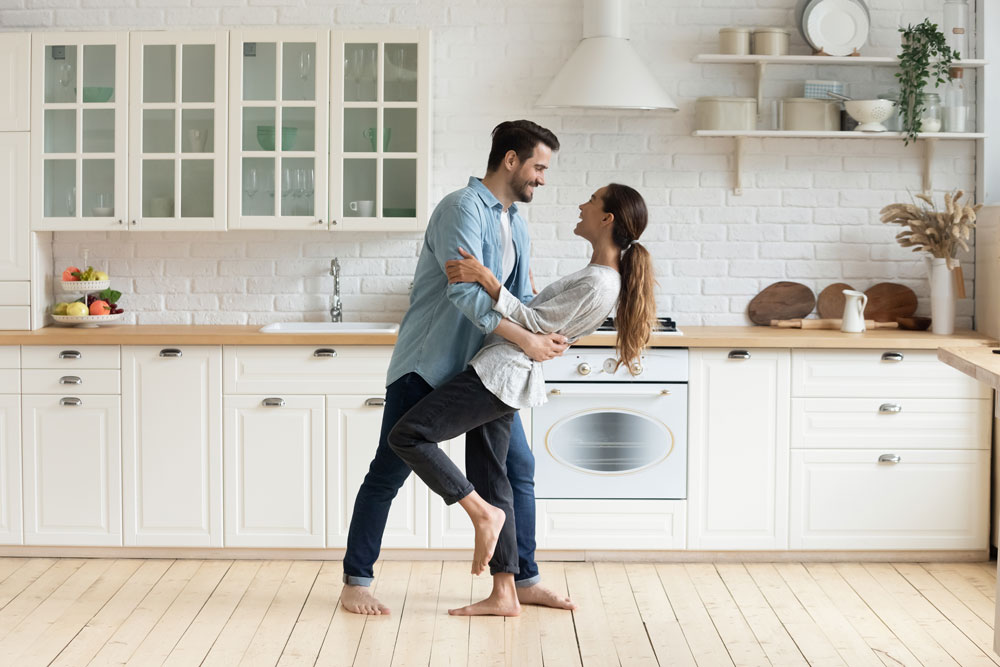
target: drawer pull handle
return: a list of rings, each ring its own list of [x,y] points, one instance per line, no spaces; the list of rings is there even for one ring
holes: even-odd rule
[[[881,359],[882,361],[895,362],[899,362],[903,361],[903,355],[898,352],[886,352],[882,354]]]
[[[734,359],[745,360],[750,359],[751,356],[749,352],[745,350],[733,350],[729,352],[728,357],[730,359]]]
[[[65,406],[82,406],[82,399],[75,397],[65,397],[60,399],[60,405]]]
[[[321,348],[314,351],[313,356],[320,358],[333,358],[337,356],[336,350],[328,348]]]
[[[899,404],[886,403],[879,406],[879,414],[895,414],[901,412],[902,408]]]
[[[892,454],[883,454],[879,456],[878,461],[880,463],[891,463],[893,464],[900,463],[901,459],[900,455]]]
[[[59,384],[68,385],[66,384],[81,385],[83,380],[77,376],[64,376],[59,379]]]
[[[81,359],[82,355],[79,351],[73,350],[64,350],[59,353],[58,358],[63,359]]]
[[[262,402],[263,407],[282,407],[286,404],[283,398],[271,397],[273,398],[265,398]]]
[[[380,407],[385,405],[385,399],[380,397],[373,397],[365,400],[365,406],[376,407]]]
[[[174,348],[168,348],[160,351],[159,356],[166,358],[178,358],[182,357],[182,350]]]

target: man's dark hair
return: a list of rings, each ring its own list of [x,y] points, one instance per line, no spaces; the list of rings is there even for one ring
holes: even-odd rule
[[[540,143],[544,144],[553,151],[559,150],[559,142],[556,136],[549,130],[529,120],[504,121],[493,129],[492,135],[493,141],[488,160],[487,171],[492,172],[499,168],[507,152],[513,150],[521,162],[531,157],[536,146]]]

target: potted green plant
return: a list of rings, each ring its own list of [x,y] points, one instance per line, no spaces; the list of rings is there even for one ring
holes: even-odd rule
[[[922,114],[925,110],[925,103],[921,95],[929,81],[934,81],[934,88],[950,80],[949,70],[953,60],[960,58],[960,53],[952,51],[946,43],[944,35],[930,19],[925,19],[922,23],[898,29],[902,33],[899,71],[895,76],[899,79],[900,87],[898,104],[903,130],[906,134],[904,140],[906,144],[917,138],[917,133],[921,131]]]

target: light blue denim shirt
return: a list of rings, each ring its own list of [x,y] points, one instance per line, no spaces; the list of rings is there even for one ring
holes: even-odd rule
[[[494,331],[502,316],[494,310],[492,298],[477,283],[458,283],[449,285],[444,267],[446,261],[460,258],[459,246],[473,254],[495,275],[500,276],[502,257],[500,229],[501,203],[478,178],[470,177],[468,186],[447,195],[435,208],[429,221],[415,274],[409,309],[402,320],[387,376],[387,386],[407,373],[416,372],[434,388],[463,370],[482,345],[485,335]],[[529,242],[525,221],[517,214],[517,206],[512,204],[509,209],[516,260],[514,270],[507,284],[511,293],[526,304],[533,296],[528,272]]]

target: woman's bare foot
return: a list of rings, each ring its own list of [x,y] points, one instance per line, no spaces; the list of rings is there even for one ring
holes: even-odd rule
[[[342,606],[348,611],[353,613],[369,615],[386,615],[390,614],[390,609],[379,602],[371,593],[369,587],[356,585],[344,585],[341,595],[340,601]]]
[[[471,572],[475,575],[481,574],[487,567],[494,553],[502,527],[506,518],[504,511],[491,505],[487,505],[482,514],[473,519],[473,524],[475,531],[475,545]]]
[[[473,616],[486,615],[511,617],[520,615],[520,606],[517,597],[513,590],[513,575],[501,575],[494,576],[494,588],[489,597],[476,603],[459,608],[449,610],[449,615],[458,616]],[[509,578],[509,582],[504,582],[503,585],[498,585],[498,577]]]
[[[516,588],[517,596],[520,603],[544,606],[558,609],[575,610],[578,606],[567,597],[558,594],[551,590],[544,587],[539,584],[529,586]]]

